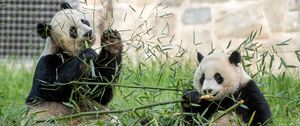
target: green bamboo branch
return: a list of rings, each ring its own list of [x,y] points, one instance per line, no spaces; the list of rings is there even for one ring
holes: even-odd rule
[[[89,62],[90,66],[90,70],[93,78],[95,78],[96,77],[94,64],[92,59],[90,59]],[[87,41],[83,42],[85,43],[85,48],[89,48],[88,42]]]
[[[243,104],[244,102],[244,100],[241,100],[229,108],[227,109],[223,112],[222,113],[221,115],[217,116],[216,115],[216,119],[215,117],[211,122],[209,126],[211,126],[213,122],[215,122],[227,114],[232,111],[236,108]]]
[[[70,115],[59,117],[49,119],[45,120],[37,120],[34,122],[38,123],[47,122],[51,122],[61,120],[71,119],[74,118],[86,116],[93,116],[106,114],[117,113],[121,113],[128,112],[132,111],[133,112],[137,110],[143,109],[150,108],[157,106],[160,106],[170,104],[179,103],[183,101],[184,100],[173,100],[175,101],[170,101],[155,103],[142,106],[126,109],[120,110],[116,110],[100,111],[83,112],[81,112],[76,114]]]
[[[109,83],[104,83],[90,82],[86,83],[88,82],[75,82],[77,81],[71,83],[76,84],[81,84],[96,85],[100,85],[104,86],[106,85],[119,87],[132,88],[146,89],[161,90],[177,91],[184,91],[181,89],[174,88],[158,87],[146,86],[130,85],[113,84]]]
[[[174,88],[158,87],[145,86],[131,85],[125,85],[117,84],[105,83],[89,82],[85,82],[73,81],[70,83],[75,84],[83,84],[94,85],[109,86],[122,87],[127,88],[142,89],[147,89],[160,90],[175,91],[184,91],[181,89]]]

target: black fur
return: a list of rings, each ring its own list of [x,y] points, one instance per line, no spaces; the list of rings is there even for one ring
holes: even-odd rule
[[[75,80],[84,79],[84,81],[93,82],[97,82],[106,83],[115,81],[118,77],[120,73],[122,59],[121,52],[117,54],[112,54],[108,51],[103,48],[99,55],[92,49],[86,49],[76,57],[71,57],[65,54],[63,50],[60,50],[58,53],[41,57],[36,67],[35,73],[34,75],[32,88],[30,93],[25,103],[30,103],[37,99],[42,99],[48,101],[54,101],[61,102],[68,101],[70,97],[73,85],[69,84],[61,84],[64,83],[68,83]],[[107,105],[113,97],[113,93],[112,86],[98,86],[95,94],[86,95],[103,105]],[[96,73],[97,78],[93,78],[89,75],[89,71],[86,71],[87,65],[83,62],[85,58],[87,60],[92,59],[94,62]],[[89,89],[93,89],[96,85],[89,85]]]
[[[250,80],[245,87],[242,87],[239,91],[234,93],[233,95],[235,98],[233,99],[240,100],[245,100],[244,104],[248,109],[241,107],[236,108],[236,113],[242,117],[243,122],[248,123],[250,118],[254,111],[255,112],[256,112],[253,120],[251,124],[251,126],[258,126],[261,124],[266,125],[269,121],[271,117],[271,113],[268,104],[263,95],[258,88],[253,80]],[[185,92],[182,98],[185,102],[182,102],[182,107],[184,112],[205,114],[202,116],[204,117],[203,121],[208,120],[210,119],[213,114],[219,110],[225,110],[234,105],[235,101],[231,98],[227,97],[222,100],[218,101],[199,100],[200,95],[196,90],[192,90],[190,91]],[[188,115],[184,119],[189,123],[186,125],[196,125],[192,118],[193,118],[193,115]],[[198,106],[194,106],[189,103],[192,103],[200,105]]]
[[[51,27],[51,26],[44,23],[38,23],[37,26],[37,30],[38,36],[39,34],[42,38],[46,39],[49,35],[50,37]]]
[[[237,65],[237,64],[241,62],[241,56],[239,52],[235,51],[233,52],[232,52],[229,58],[230,63],[233,64]]]
[[[242,115],[243,120],[246,122],[248,122],[253,112],[256,111],[253,121],[251,126],[257,126],[258,123],[264,124],[268,122],[270,120],[271,116],[271,112],[268,104],[262,93],[260,91],[256,84],[253,80],[250,80],[247,84],[246,86],[241,89],[239,95],[240,93],[239,99],[242,99],[246,102],[244,103],[248,108],[249,109],[245,109],[240,107],[237,112],[238,114]]]
[[[198,63],[200,63],[204,57],[201,53],[197,52],[197,59]]]
[[[72,8],[67,2],[63,2],[61,5],[61,10],[66,9],[72,9]]]

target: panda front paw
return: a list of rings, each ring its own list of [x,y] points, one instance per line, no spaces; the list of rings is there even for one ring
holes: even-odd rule
[[[120,33],[116,30],[109,29],[104,31],[102,36],[101,39],[101,45],[103,48],[104,49],[113,54],[117,54],[122,52],[123,46],[122,42],[121,41],[121,37]]]
[[[96,51],[90,48],[88,48],[84,50],[80,53],[79,57],[82,59],[89,60],[97,60],[98,56],[99,55],[95,52]]]
[[[187,90],[189,91],[185,91],[182,97],[182,99],[185,101],[183,102],[190,103],[199,103],[200,101],[200,95],[198,91],[196,90]]]
[[[200,103],[200,95],[197,90],[189,90],[185,91],[182,97],[183,102],[182,100],[181,104],[182,106],[184,111],[186,112],[191,110],[190,109],[193,105],[191,103],[195,104]]]

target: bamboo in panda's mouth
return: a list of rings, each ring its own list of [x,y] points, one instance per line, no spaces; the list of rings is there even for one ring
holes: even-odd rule
[[[92,76],[92,78],[95,78],[96,77],[95,73],[95,69],[94,64],[92,59],[89,60],[90,69]],[[89,48],[88,41],[86,40],[85,42],[84,40],[85,48]]]
[[[215,97],[211,94],[206,94],[208,95],[204,95],[200,96],[200,99],[209,100],[214,98]]]

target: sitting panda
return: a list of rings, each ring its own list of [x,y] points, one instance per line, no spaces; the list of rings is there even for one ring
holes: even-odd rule
[[[240,53],[236,51],[233,51],[230,56],[226,54],[222,53],[215,53],[210,55],[206,57],[199,53],[197,55],[197,59],[199,64],[195,72],[194,77],[193,83],[195,90],[186,91],[183,95],[182,98],[184,102],[181,103],[184,112],[191,113],[197,113],[203,116],[202,121],[208,123],[208,120],[213,118],[219,110],[223,111],[227,109],[237,103],[236,101],[244,100],[243,106],[236,107],[234,112],[240,119],[244,124],[244,125],[248,123],[252,115],[254,115],[251,126],[266,125],[269,121],[271,117],[270,109],[267,102],[254,81],[251,78],[244,70],[240,63],[241,59]],[[234,114],[230,113],[224,116],[215,122],[214,125],[219,126],[224,126],[231,125],[232,117]],[[190,114],[185,116],[185,122],[189,125],[198,125],[193,118],[197,117]],[[203,99],[199,97],[205,96],[209,95],[209,97]],[[233,125],[238,125],[237,123],[233,123]]]
[[[39,120],[48,119],[54,116],[61,116],[74,113],[74,110],[62,103],[71,101],[71,97],[75,98],[77,96],[73,91],[74,85],[68,83],[72,81],[98,82],[103,83],[117,83],[120,72],[122,60],[122,51],[123,47],[120,35],[117,30],[107,30],[97,33],[84,13],[71,7],[68,3],[62,3],[60,11],[56,13],[49,24],[41,23],[37,24],[37,32],[42,38],[46,39],[46,45],[44,51],[37,64],[35,71],[31,90],[26,100],[26,103],[29,108],[29,112],[25,115],[30,118],[34,114],[34,120]],[[92,101],[98,103],[102,106],[106,106],[113,98],[113,86],[87,85],[83,85],[88,89],[93,90],[93,93],[80,92]],[[91,45],[97,44],[96,39],[97,35],[101,37],[102,50],[98,53],[93,48],[85,48],[84,43],[86,40]],[[94,64],[95,68],[96,77],[92,78],[90,74],[89,66],[85,61],[92,60]],[[88,111],[94,108],[96,106],[90,106],[86,108],[87,105],[80,104],[85,102],[79,99],[79,109],[85,109],[79,111]],[[99,29],[103,26],[94,25]]]

